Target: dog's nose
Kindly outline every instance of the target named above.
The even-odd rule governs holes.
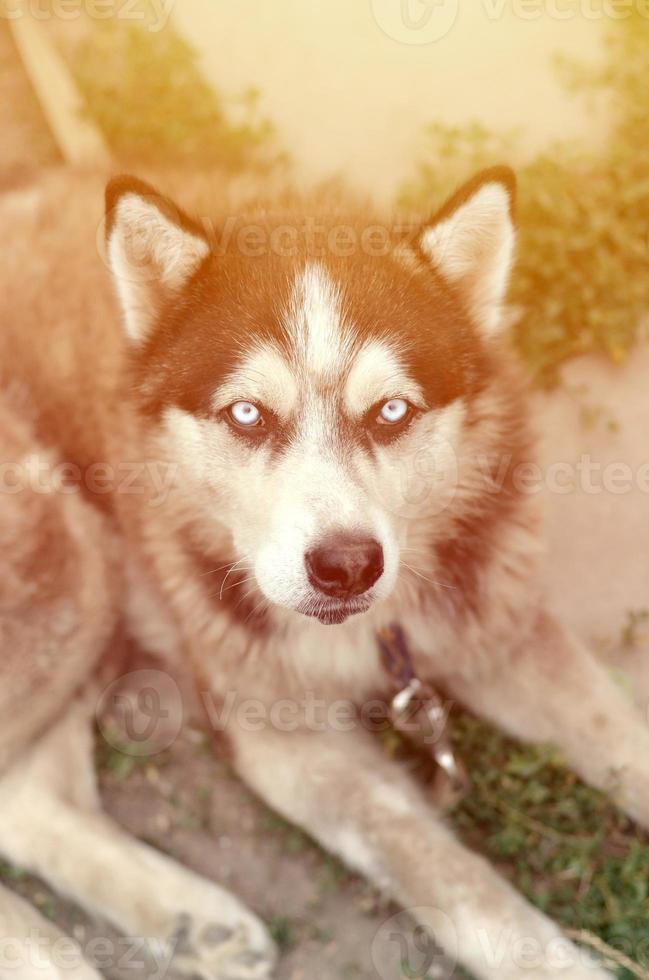
[[[371,538],[338,534],[327,539],[305,554],[305,563],[311,584],[326,595],[337,598],[351,598],[362,594],[374,584],[383,572],[383,551],[379,542]]]

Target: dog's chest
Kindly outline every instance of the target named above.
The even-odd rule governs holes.
[[[453,636],[449,628],[428,614],[400,618],[366,615],[350,621],[342,627],[328,627],[306,622],[292,632],[290,639],[267,638],[266,662],[281,659],[284,678],[302,690],[311,689],[326,693],[330,697],[361,701],[376,694],[389,697],[400,684],[400,678],[382,652],[381,633],[389,623],[397,623],[406,638],[410,672],[431,683],[441,680],[448,669],[451,658],[449,651],[453,645]]]

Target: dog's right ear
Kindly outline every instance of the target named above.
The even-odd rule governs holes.
[[[126,331],[131,340],[138,342],[146,338],[165,303],[182,289],[211,251],[209,244],[198,224],[150,186],[134,177],[122,176],[110,181],[106,189],[106,248],[108,259],[124,314]]]
[[[513,217],[516,180],[510,168],[499,166],[482,171],[457,191],[424,228],[419,239],[419,247],[424,255],[446,279],[460,288],[478,327],[487,335],[494,335],[501,329],[503,321],[501,312],[513,259],[516,236]]]

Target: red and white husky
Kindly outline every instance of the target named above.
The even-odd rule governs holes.
[[[594,659],[546,613],[539,583],[540,524],[536,499],[512,475],[535,455],[525,395],[502,339],[501,312],[515,246],[512,174],[504,168],[478,174],[431,219],[404,231],[335,203],[297,201],[274,208],[259,204],[194,221],[141,181],[123,177],[109,183],[105,249],[123,311],[123,327],[96,252],[91,180],[56,177],[1,201],[0,452],[5,492],[0,495],[0,851],[129,933],[156,939],[179,975],[221,978],[270,975],[274,954],[263,927],[234,897],[127,836],[100,814],[91,765],[90,728],[99,677],[108,678],[118,627],[198,677],[214,697],[255,698],[269,709],[279,702],[300,706],[308,694],[327,702],[391,697],[394,682],[378,655],[377,632],[397,621],[407,633],[414,674],[519,738],[555,743],[580,775],[598,788],[615,787],[618,805],[649,826],[649,732]],[[388,759],[362,724],[314,729],[305,716],[295,725],[229,726],[233,756],[240,775],[270,805],[408,906],[477,978],[592,980],[609,975],[564,941],[555,925],[521,898],[485,861],[460,844],[408,775]],[[43,922],[11,893],[0,888],[0,915],[19,938]],[[97,976],[79,961],[76,974],[52,962],[48,976]],[[208,924],[223,927],[217,945],[205,939]],[[520,957],[521,944],[535,943],[536,957]]]

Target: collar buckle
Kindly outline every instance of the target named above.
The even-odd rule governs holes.
[[[431,684],[422,681],[416,676],[404,632],[398,624],[393,624],[378,633],[378,640],[384,665],[399,687],[392,699],[390,706],[390,718],[395,729],[431,754],[438,766],[437,774],[432,785],[436,803],[444,808],[450,808],[459,802],[469,789],[470,781],[467,771],[455,753],[447,729],[447,716],[441,696]]]

